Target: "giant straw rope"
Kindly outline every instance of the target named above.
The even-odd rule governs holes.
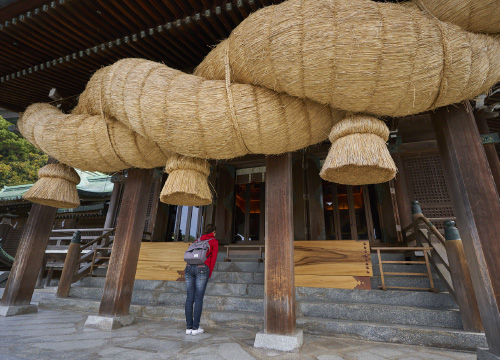
[[[19,124],[22,133],[33,144],[65,164],[87,170],[112,171],[133,167],[148,168],[166,165],[170,175],[161,197],[162,201],[185,205],[207,204],[212,200],[206,180],[210,170],[205,159],[227,159],[251,153],[276,154],[297,150],[330,138],[332,145],[321,174],[324,179],[347,184],[381,183],[394,177],[396,169],[386,147],[388,130],[383,122],[371,116],[403,116],[418,113],[472,98],[485,92],[500,80],[500,42],[491,36],[469,32],[459,27],[439,20],[446,6],[432,6],[438,0],[417,0],[411,5],[377,3],[367,0],[289,0],[281,4],[267,7],[252,14],[233,30],[229,38],[212,50],[191,76],[161,64],[139,59],[125,59],[95,72],[72,114],[64,114],[49,104],[34,104],[28,108]],[[454,17],[454,22],[475,31],[491,32],[492,28],[479,29]],[[453,3],[459,0],[447,0],[439,3]]]

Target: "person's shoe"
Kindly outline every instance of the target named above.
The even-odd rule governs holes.
[[[192,329],[186,329],[186,335],[191,335],[192,333]]]
[[[191,335],[196,335],[201,334],[205,331],[201,328],[199,328],[195,330],[192,330]]]

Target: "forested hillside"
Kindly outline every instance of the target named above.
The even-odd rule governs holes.
[[[48,156],[37,149],[21,136],[9,131],[8,128],[11,124],[0,116],[0,189],[6,185],[17,185],[31,183],[37,181],[37,173],[38,169],[47,163]]]

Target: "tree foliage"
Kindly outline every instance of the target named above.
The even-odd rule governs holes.
[[[33,183],[37,180],[37,175],[38,169],[47,163],[48,157],[22,137],[8,130],[9,125],[13,125],[0,116],[0,189],[6,185],[17,185]]]

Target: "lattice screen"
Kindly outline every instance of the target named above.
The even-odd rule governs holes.
[[[444,171],[438,154],[421,157],[409,157],[404,159],[404,166],[407,176],[409,196],[411,200],[417,200],[420,202],[424,215],[429,218],[446,218],[455,217],[450,197],[444,176]],[[438,222],[434,225],[438,227],[443,227],[442,222]]]

